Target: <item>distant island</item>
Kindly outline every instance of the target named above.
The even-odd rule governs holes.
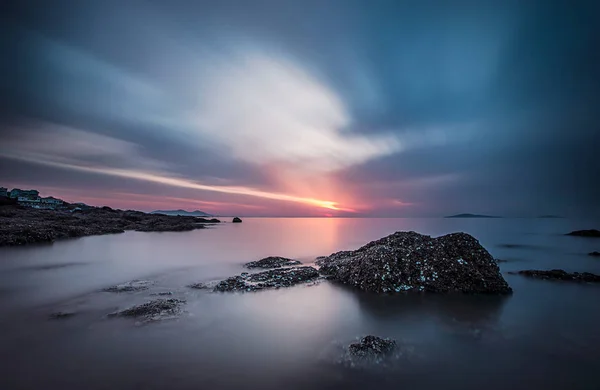
[[[158,210],[150,212],[150,214],[160,214],[164,215],[181,216],[195,216],[208,217],[212,217],[212,215],[199,210],[192,211],[188,211],[181,209],[177,210]]]
[[[499,216],[480,215],[478,214],[463,213],[463,214],[452,215],[450,216],[446,216],[443,218],[503,218]]]

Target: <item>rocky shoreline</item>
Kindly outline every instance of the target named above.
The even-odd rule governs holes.
[[[137,211],[112,209],[108,207],[95,208],[73,212],[68,211],[42,210],[21,207],[14,205],[0,206],[0,246],[14,246],[38,243],[50,243],[56,240],[94,235],[115,234],[130,230],[145,232],[172,232],[189,231],[204,228],[206,224],[220,223],[220,220],[185,216],[172,216],[157,214],[149,214]]]

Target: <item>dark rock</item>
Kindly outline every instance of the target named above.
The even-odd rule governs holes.
[[[596,257],[600,256],[600,252],[596,251],[592,251],[594,252],[591,252],[587,255]]]
[[[261,268],[265,269],[272,268],[278,268],[288,266],[300,265],[301,263],[300,261],[294,260],[287,258],[275,256],[270,256],[257,261],[250,262],[245,264],[245,267],[252,269],[255,268]]]
[[[389,339],[385,339],[370,335],[364,337],[357,343],[350,344],[348,348],[349,353],[355,356],[360,357],[380,356],[388,354],[394,351],[394,349],[396,346],[396,341]]]
[[[152,296],[170,296],[174,294],[170,291],[166,291],[168,292],[161,292],[149,294]]]
[[[586,272],[580,273],[577,272],[569,273],[561,269],[555,269],[551,270],[524,270],[516,272],[508,272],[511,274],[517,274],[532,278],[547,280],[568,281],[582,283],[600,283],[600,275],[598,275]]]
[[[128,282],[103,289],[103,291],[120,293],[123,292],[131,292],[144,290],[148,289],[153,282],[146,280],[134,280],[129,282]]]
[[[290,287],[299,284],[315,280],[320,277],[318,271],[312,267],[296,267],[292,268],[281,268],[242,276],[242,275],[229,278],[220,282],[214,287],[213,291],[218,292],[228,292],[237,291],[244,292],[257,291],[265,289],[272,289],[284,287]]]
[[[579,230],[568,233],[566,235],[572,236],[585,237],[600,237],[600,230],[592,229],[588,229],[590,230]]]
[[[196,217],[196,222],[203,223],[220,223],[221,221],[215,218],[209,219],[204,218],[200,217]]]
[[[180,314],[181,314],[181,305],[186,301],[178,299],[171,298],[167,299],[158,299],[120,311],[110,313],[109,316],[138,317],[142,317],[147,321],[153,321],[163,319],[171,318]]]
[[[176,224],[168,223],[159,223],[146,225],[136,229],[136,231],[143,232],[174,232],[189,231],[205,227],[201,225],[197,227],[194,223],[186,222]]]
[[[513,292],[500,273],[498,265],[494,259],[479,243],[475,238],[465,233],[455,233],[435,238],[413,232],[397,232],[389,236],[369,243],[355,251],[338,252],[316,262],[321,267],[320,272],[339,282],[354,286],[362,290],[379,293],[388,293],[406,291],[450,292],[504,294]]]
[[[234,223],[240,223],[243,221],[238,217],[234,217],[232,221]]]
[[[64,319],[72,317],[77,313],[73,312],[61,312],[63,311],[59,312],[51,313],[49,317],[51,319]]]
[[[202,283],[195,283],[188,285],[189,288],[196,289],[207,289],[209,288],[206,284]]]

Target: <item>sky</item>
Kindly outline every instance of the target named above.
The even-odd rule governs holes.
[[[569,216],[600,216],[600,1],[428,1],[342,0],[96,1],[24,1],[0,4],[0,186],[33,188],[68,201],[147,211],[159,209],[198,209],[216,215],[265,216],[424,217],[469,213],[522,217],[550,214]]]

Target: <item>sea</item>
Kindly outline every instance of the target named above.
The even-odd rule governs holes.
[[[600,250],[600,239],[565,236],[570,230],[599,228],[600,221],[563,218],[536,219],[350,218],[245,218],[242,224],[227,223],[189,232],[132,232],[59,241],[48,245],[0,248],[0,389],[375,389],[600,389],[600,285],[533,280],[508,272],[526,269],[563,269],[567,271],[600,273],[600,259],[587,253]],[[374,295],[326,281],[276,290],[246,293],[218,293],[186,287],[193,283],[215,281],[245,272],[242,264],[269,256],[285,256],[312,265],[316,257],[355,248],[397,231],[413,231],[434,236],[463,231],[472,235],[499,261],[500,270],[515,292],[509,296],[409,293]],[[171,298],[186,299],[181,317],[148,323],[134,319],[108,317],[111,312],[155,299],[159,292],[172,292]],[[345,360],[344,348],[367,334],[395,339],[402,352],[390,363],[353,364]],[[153,282],[148,290],[119,293],[104,292],[103,288],[137,279]],[[59,311],[76,313],[71,318],[51,319],[49,315]]]

